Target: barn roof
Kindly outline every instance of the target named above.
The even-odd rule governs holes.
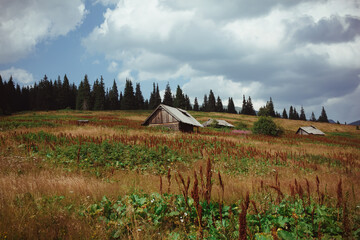
[[[325,133],[318,129],[314,126],[309,126],[305,127],[301,127],[297,130],[296,134],[297,133],[301,130],[300,129],[308,133],[308,134],[319,135],[325,135]]]
[[[235,126],[231,124],[224,120],[216,119],[210,119],[202,124],[204,125],[202,126],[207,126],[213,124],[215,120],[217,123],[217,125],[222,126],[229,127],[233,127]]]
[[[194,118],[185,110],[178,108],[171,107],[163,104],[160,104],[153,112],[144,122],[143,125],[147,125],[150,118],[158,109],[163,109],[167,112],[173,117],[180,122],[188,124],[194,126],[199,127],[203,127],[203,125],[201,124]]]

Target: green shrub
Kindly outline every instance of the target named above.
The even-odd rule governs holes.
[[[278,136],[282,134],[283,130],[278,126],[276,124],[272,119],[273,118],[269,117],[261,116],[258,121],[254,123],[253,127],[252,132],[256,134],[260,134],[272,136]]]
[[[237,122],[233,125],[235,125],[235,129],[242,130],[248,130],[248,125],[245,123],[241,121]]]

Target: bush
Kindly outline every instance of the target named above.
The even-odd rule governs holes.
[[[258,121],[254,123],[253,127],[252,132],[256,134],[260,134],[272,136],[278,136],[282,134],[283,130],[278,126],[275,123],[272,119],[271,117],[267,117],[261,116]]]
[[[248,125],[245,123],[240,121],[238,122],[237,122],[233,125],[235,125],[235,129],[242,130],[248,130]]]

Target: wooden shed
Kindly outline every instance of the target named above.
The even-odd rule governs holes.
[[[194,127],[204,127],[194,118],[185,110],[178,108],[171,107],[163,104],[160,104],[153,112],[144,122],[142,125],[147,126],[160,126],[167,127],[171,129],[186,132],[192,132],[194,129]]]
[[[318,129],[314,126],[309,126],[307,127],[301,127],[297,130],[296,134],[301,135],[325,135],[325,133]]]

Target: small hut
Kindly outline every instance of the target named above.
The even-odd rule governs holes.
[[[144,122],[142,125],[147,126],[160,126],[167,127],[171,129],[186,132],[192,132],[194,129],[194,127],[204,127],[194,118],[185,110],[178,108],[171,107],[163,104],[160,104],[153,112]]]
[[[318,129],[314,126],[310,126],[306,127],[301,127],[297,130],[296,134],[301,135],[324,135],[326,134],[322,132],[322,131]]]
[[[208,121],[204,122],[203,125],[205,127],[213,126],[218,127],[225,127],[234,128],[234,125],[231,124],[224,120],[216,119],[208,119]]]

